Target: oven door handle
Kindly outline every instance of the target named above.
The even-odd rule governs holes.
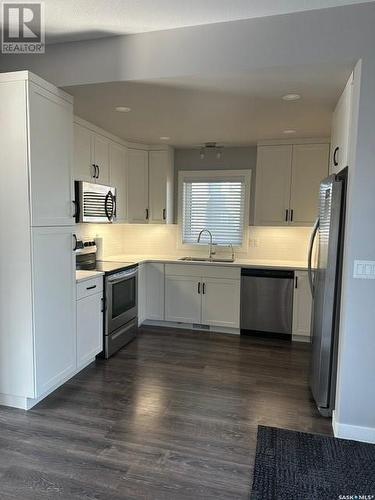
[[[136,276],[138,271],[137,270],[124,274],[118,278],[114,278],[108,277],[107,279],[108,283],[112,284],[116,284],[122,281],[127,280],[131,278]]]

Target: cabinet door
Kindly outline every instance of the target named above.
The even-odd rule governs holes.
[[[40,396],[50,389],[59,385],[66,380],[76,367],[76,300],[75,259],[73,251],[73,228],[35,228],[32,232],[33,254],[32,272],[33,280],[34,319],[34,347],[36,382],[36,397]]]
[[[291,200],[290,205],[291,211],[290,222],[296,225],[311,225],[316,219],[318,214],[319,192],[320,181],[328,175],[329,144],[305,144],[293,146],[292,176],[291,191]]]
[[[127,174],[126,170],[127,152],[126,148],[111,142],[109,147],[110,175],[110,185],[116,187],[116,222],[123,222],[127,219],[126,207],[127,209],[126,198],[126,182]]]
[[[160,263],[146,263],[146,319],[153,320],[164,320],[164,264]]]
[[[128,222],[133,223],[147,223],[149,210],[148,203],[148,151],[129,149],[128,152],[128,173],[127,192],[128,214]]]
[[[65,226],[74,224],[73,213],[73,177],[72,173],[73,153],[73,109],[72,104],[33,84],[29,84],[29,137],[30,159],[31,200],[32,210],[32,226]]]
[[[238,280],[211,278],[205,278],[202,291],[202,324],[235,328],[239,328],[240,312],[240,281]]]
[[[165,321],[171,321],[189,323],[201,323],[201,295],[198,290],[199,278],[186,276],[166,276],[165,281]]]
[[[92,149],[93,145],[92,131],[80,125],[75,123],[74,126],[74,180],[80,180],[90,182],[95,182],[96,171],[93,165],[94,161]]]
[[[147,264],[139,264],[138,269],[138,284],[137,288],[138,292],[138,327],[145,321],[146,317],[146,268]]]
[[[149,223],[166,223],[167,199],[167,184],[168,158],[168,151],[151,151],[149,154],[149,204],[150,214]]]
[[[97,167],[97,170],[95,182],[100,184],[109,185],[109,145],[110,141],[104,137],[97,134],[93,134],[93,142],[94,162]]]
[[[257,150],[256,191],[256,200],[255,215],[256,225],[284,225],[288,224],[288,213],[290,198],[291,166],[292,156],[292,146],[288,145],[277,145],[275,146],[259,146]]]
[[[103,350],[103,323],[102,300],[102,293],[98,293],[81,299],[77,301],[77,368],[82,367],[92,360],[95,356]]]
[[[293,326],[292,330],[293,340],[299,340],[309,342],[310,338],[311,311],[312,305],[312,298],[308,278],[308,273],[304,271],[295,271],[295,283],[293,303]]]

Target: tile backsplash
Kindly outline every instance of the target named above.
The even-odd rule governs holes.
[[[178,225],[106,224],[80,224],[77,229],[77,235],[81,237],[96,237],[101,239],[100,258],[124,254],[132,255],[136,254],[143,255],[171,255],[182,256],[193,252],[177,248]],[[293,260],[306,261],[308,245],[312,227],[271,227],[249,226],[249,244],[247,252],[237,253],[238,256],[242,258],[272,260]],[[195,253],[203,253],[201,249]]]

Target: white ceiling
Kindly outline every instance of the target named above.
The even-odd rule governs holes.
[[[282,14],[301,11],[328,8],[343,5],[366,3],[373,0],[225,0],[72,0],[44,0],[46,24],[46,38],[48,43],[97,38],[115,35],[139,33],[238,20]],[[25,0],[15,0],[21,3]]]
[[[350,72],[351,67],[328,65],[321,66],[284,68],[258,71],[256,73],[208,79],[197,78],[160,80],[148,82],[119,82],[69,87],[65,89],[75,97],[75,114],[125,139],[147,143],[162,143],[160,136],[170,136],[169,144],[179,147],[194,146],[210,141],[231,145],[254,145],[258,140],[290,137],[283,134],[284,129],[296,129],[297,133],[292,137],[329,137],[332,112]],[[295,102],[284,102],[280,96],[290,92],[302,94],[302,100]],[[129,106],[133,111],[121,114],[113,109],[117,106]]]

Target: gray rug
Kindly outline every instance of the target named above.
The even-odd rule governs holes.
[[[332,500],[375,500],[375,445],[340,439],[328,436],[297,432],[270,427],[258,426],[257,446],[251,500],[265,500],[269,499],[292,500]]]

